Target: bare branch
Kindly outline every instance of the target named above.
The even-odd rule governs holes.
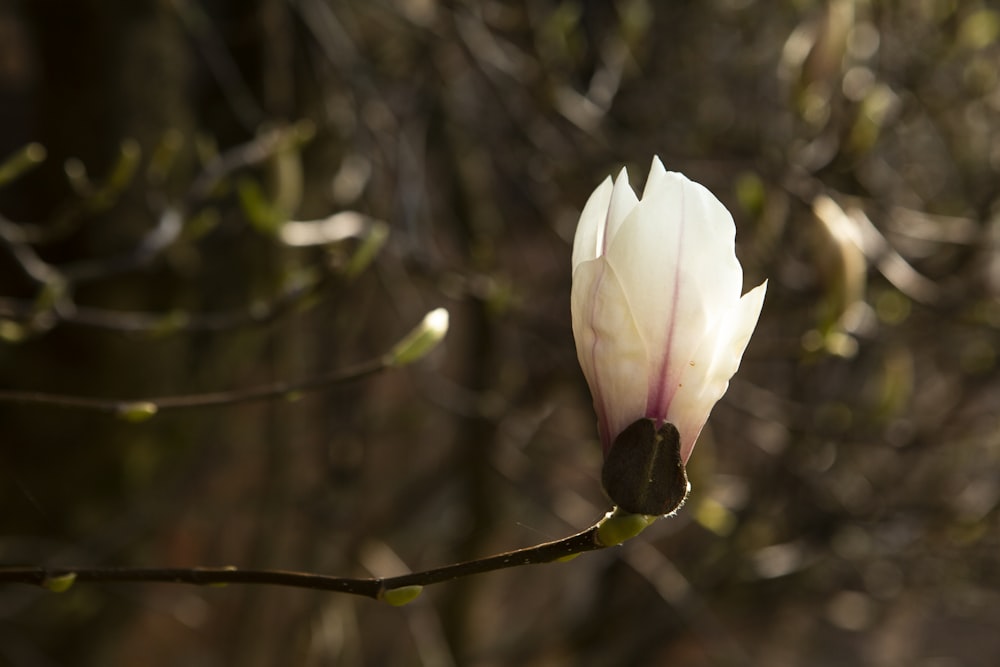
[[[157,568],[99,567],[44,567],[40,566],[0,567],[0,583],[21,583],[62,590],[75,583],[140,582],[181,583],[203,585],[246,584],[287,586],[339,592],[379,599],[384,598],[387,592],[410,587],[421,587],[496,570],[568,559],[579,554],[616,545],[624,540],[611,537],[620,533],[601,530],[616,521],[622,521],[639,528],[626,534],[625,539],[636,534],[652,520],[648,517],[620,514],[617,510],[608,513],[588,529],[562,539],[487,557],[408,574],[383,578],[348,578],[310,573],[280,570],[255,570],[232,567]]]

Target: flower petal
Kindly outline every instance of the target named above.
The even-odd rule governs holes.
[[[681,435],[681,460],[686,463],[713,407],[728,389],[730,379],[738,370],[742,357],[757,323],[762,307],[767,285],[766,281],[744,295],[724,319],[707,336],[685,367],[672,400],[667,419],[677,427]]]
[[[668,173],[665,169],[658,156],[654,156],[648,176],[643,190],[642,199],[645,199],[654,192],[664,187],[664,183]]]
[[[593,192],[585,205],[580,217],[575,233],[573,246],[572,267],[574,272],[579,264],[585,261],[593,260],[602,253],[604,234],[613,187],[612,179],[608,177]]]
[[[607,251],[608,260],[620,279],[639,333],[647,344],[650,367],[646,417],[664,420],[684,369],[708,333],[718,326],[738,301],[742,283],[742,271],[734,252],[735,225],[727,210],[708,190],[677,173],[659,171],[663,167],[654,161],[650,186],[633,212],[619,229]]]
[[[623,167],[615,181],[613,193],[609,205],[607,226],[605,232],[604,255],[612,244],[615,237],[624,222],[637,206],[639,201],[629,183],[627,171]]]
[[[613,268],[602,258],[578,265],[573,276],[571,299],[572,324],[579,362],[590,387],[598,420],[602,444],[606,454],[614,437],[636,419],[646,400],[648,366],[645,344],[638,332],[635,318],[629,307],[622,285]]]
[[[741,298],[743,272],[735,254],[735,225],[729,212],[706,188],[677,173],[667,172],[658,158],[653,159],[641,200],[637,199],[624,168],[613,181],[605,180],[587,202],[574,240],[572,305],[573,327],[579,360],[593,395],[606,456],[617,435],[639,419],[650,419],[655,424],[670,423],[677,427],[683,461],[687,460],[714,404],[721,398],[737,368],[761,312],[766,282]]]

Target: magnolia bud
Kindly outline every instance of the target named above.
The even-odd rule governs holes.
[[[382,594],[382,599],[393,606],[403,606],[413,601],[421,594],[423,587],[419,585],[409,585],[385,590]]]
[[[706,188],[677,173],[667,172],[655,158],[640,199],[632,189],[625,171],[599,185],[583,209],[574,238],[571,313],[578,358],[592,394],[606,460],[602,481],[612,499],[624,510],[647,514],[670,513],[680,506],[688,490],[684,467],[715,403],[721,398],[737,369],[762,309],[766,282],[742,294],[743,272],[735,253],[735,223],[727,210]]]
[[[412,363],[421,359],[440,343],[446,335],[449,324],[449,312],[443,308],[438,308],[428,313],[419,325],[400,341],[392,349],[386,356],[385,361],[389,366],[400,366]]]

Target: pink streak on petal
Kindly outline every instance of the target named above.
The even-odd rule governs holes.
[[[670,317],[668,319],[668,328],[665,334],[666,343],[663,351],[662,362],[658,372],[652,373],[650,377],[650,391],[647,400],[646,417],[655,420],[659,425],[666,421],[670,405],[676,389],[670,379],[671,370],[670,363],[674,335],[677,326],[676,315],[680,293],[680,259],[683,251],[684,227],[684,220],[683,215],[679,224],[676,253],[677,258],[674,275]],[[681,204],[678,209],[684,212],[684,190],[681,189]]]
[[[670,374],[670,357],[675,327],[676,300],[678,296],[678,288],[675,282],[673,297],[674,301],[671,311],[670,323],[666,336],[666,343],[660,368],[651,375],[651,383],[650,392],[647,402],[646,416],[660,423],[665,422],[674,391],[672,387],[667,387]]]

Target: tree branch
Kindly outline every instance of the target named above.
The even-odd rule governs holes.
[[[449,315],[445,308],[437,308],[426,314],[422,321],[385,353],[380,356],[344,369],[294,382],[281,381],[259,386],[220,392],[138,399],[114,399],[13,390],[0,390],[0,403],[33,404],[88,409],[115,414],[131,421],[143,421],[162,410],[227,405],[292,395],[296,393],[316,390],[369,377],[387,368],[403,366],[417,361],[427,354],[442,341],[448,330]]]
[[[246,584],[286,586],[347,593],[402,604],[414,598],[421,587],[482,573],[526,565],[547,563],[615,545],[641,532],[655,517],[624,514],[615,509],[586,530],[562,539],[479,559],[403,575],[381,578],[349,578],[282,570],[255,570],[232,567],[165,568],[0,566],[0,584],[30,584],[61,591],[76,583],[127,582],[181,583],[203,585]],[[390,592],[405,589],[413,595],[394,597]]]

